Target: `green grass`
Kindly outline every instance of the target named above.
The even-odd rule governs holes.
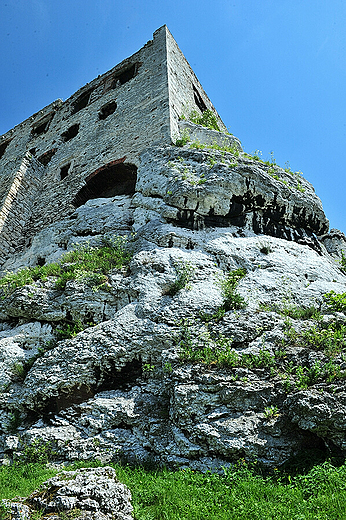
[[[0,499],[10,499],[16,496],[26,496],[31,493],[43,482],[56,474],[56,470],[47,468],[45,465],[37,463],[16,463],[10,466],[0,466]]]
[[[188,470],[172,471],[164,470],[149,470],[139,467],[114,465],[119,480],[127,485],[131,491],[136,520],[307,520],[346,520],[346,466],[335,467],[328,463],[324,463],[301,475],[291,476],[275,470],[271,476],[264,476],[250,468],[240,461],[232,470],[228,470],[222,476],[209,473],[204,474]],[[55,472],[37,464],[27,464],[0,468],[0,498],[12,498],[16,495],[25,496],[37,488],[40,483],[52,476]]]
[[[64,254],[58,262],[35,267],[22,269],[16,273],[9,272],[4,277],[0,279],[0,289],[3,298],[9,295],[17,288],[27,285],[31,285],[38,280],[45,281],[51,278],[55,278],[55,285],[56,289],[63,290],[69,280],[78,280],[83,281],[95,289],[100,288],[107,290],[108,286],[107,281],[107,273],[113,269],[120,268],[128,264],[132,258],[132,254],[128,246],[127,237],[117,236],[110,238],[103,238],[98,246],[91,246],[87,244],[82,245],[69,252]]]

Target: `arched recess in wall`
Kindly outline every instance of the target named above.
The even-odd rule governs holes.
[[[119,195],[127,195],[132,196],[135,192],[135,188],[137,177],[137,167],[132,164],[124,163],[125,158],[108,163],[95,171],[85,179],[86,183],[75,196],[72,203],[76,208],[86,203],[88,200],[98,198],[110,198]]]

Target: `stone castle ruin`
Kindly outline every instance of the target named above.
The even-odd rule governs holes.
[[[4,272],[0,284],[0,463],[10,463],[32,443],[50,447],[59,461],[97,459],[105,462],[118,460],[217,471],[239,459],[255,460],[274,468],[300,453],[318,449],[328,455],[331,449],[346,456],[345,273],[346,236],[338,230],[332,230],[312,185],[302,175],[243,152],[239,140],[228,132],[167,28],[163,25],[142,49],[62,102],[58,100],[0,137],[0,271]],[[90,272],[69,257],[69,251],[105,250],[105,244],[113,244],[112,256],[124,242],[128,255],[121,266],[100,269],[93,264]],[[192,113],[213,115],[220,132],[181,118]],[[62,276],[75,271],[60,284],[56,271],[47,271],[56,264]]]
[[[214,113],[221,129],[226,128],[166,26],[163,26],[154,33],[152,40],[136,53],[80,89],[64,102],[58,99],[0,137],[0,265],[9,255],[28,246],[33,235],[48,224],[60,220],[91,198],[134,194],[140,152],[154,143],[169,144],[179,136],[179,118],[186,107],[201,113],[207,109]]]

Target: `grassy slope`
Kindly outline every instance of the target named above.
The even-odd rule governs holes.
[[[241,466],[221,477],[214,474],[203,474],[189,470],[172,472],[167,470],[148,471],[142,468],[135,468],[115,466],[119,480],[123,482],[131,489],[136,520],[216,520],[264,520],[268,519],[293,520],[313,519],[324,520],[339,520],[346,519],[346,465],[337,468],[327,463],[315,467],[303,476],[289,477],[284,480],[279,477],[264,477],[257,475],[245,466]],[[24,496],[33,491],[40,483],[54,474],[54,470],[48,470],[45,466],[37,464],[21,464],[13,466],[0,468],[0,498],[10,498],[16,495]]]

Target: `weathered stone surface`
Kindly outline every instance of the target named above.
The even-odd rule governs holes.
[[[39,231],[71,214],[76,206],[96,197],[133,194],[139,155],[148,146],[158,143],[171,144],[179,134],[179,119],[186,108],[199,114],[209,108],[222,131],[226,128],[167,27],[162,25],[153,35],[153,39],[149,41],[137,52],[80,89],[64,102],[58,99],[0,137],[0,269],[6,259],[17,251],[22,251]],[[131,171],[131,181],[128,175]]]
[[[43,519],[56,519],[63,518],[68,513],[74,512],[78,518],[85,520],[132,520],[131,494],[124,484],[118,482],[114,469],[109,467],[101,468],[85,468],[75,471],[63,471],[43,484],[27,498],[17,502],[3,501],[11,508],[12,518],[23,520],[32,518],[38,511],[42,512],[39,517]]]
[[[37,234],[26,251],[12,258],[12,269],[36,265],[40,257],[53,262],[78,243],[98,244],[103,235],[128,234],[132,228],[137,231],[132,243],[134,254],[128,269],[111,272],[108,277],[108,289],[95,291],[79,281],[69,281],[64,291],[55,289],[54,279],[17,289],[0,301],[0,345],[3,391],[0,395],[0,455],[5,461],[22,451],[26,443],[49,442],[59,460],[96,459],[107,461],[149,462],[206,470],[229,465],[239,457],[276,467],[301,450],[329,445],[346,451],[343,416],[344,380],[316,382],[305,390],[296,385],[298,376],[288,376],[300,366],[303,372],[332,361],[342,372],[345,368],[341,350],[331,357],[300,338],[317,323],[310,319],[287,319],[282,310],[314,307],[322,313],[321,324],[346,324],[346,315],[328,310],[323,297],[328,292],[344,293],[346,278],[336,261],[316,237],[328,228],[321,204],[308,182],[280,170],[284,183],[270,176],[267,166],[241,155],[236,159],[228,153],[163,147],[145,151],[139,168],[135,195],[96,199],[79,207],[72,215]],[[234,348],[234,356],[264,356],[266,363],[228,366],[182,360],[182,348],[188,341],[193,348]],[[246,302],[246,307],[229,311],[217,319],[211,317],[225,301],[222,286],[229,272],[241,268],[247,271],[235,290]],[[56,329],[64,319],[90,326],[71,339],[56,342]],[[13,363],[24,363],[32,357],[34,362],[20,380],[8,375]],[[171,287],[183,273],[187,278],[173,295]],[[236,216],[229,214],[236,197],[242,197]],[[37,349],[47,338],[55,340],[48,351]],[[255,227],[259,217],[264,227]],[[288,335],[299,339],[288,341]]]
[[[333,228],[330,232],[320,237],[321,241],[326,248],[329,254],[336,258],[341,259],[346,253],[346,237],[344,233],[337,229]]]
[[[209,151],[166,148],[156,150],[152,149],[142,155],[136,190],[146,197],[161,197],[165,203],[160,212],[161,216],[178,226],[197,230],[206,227],[226,227],[233,226],[250,228],[256,233],[271,235],[290,240],[303,241],[312,237],[312,233],[319,235],[327,232],[329,224],[323,212],[321,203],[309,182],[279,168],[272,175],[270,167],[261,162],[251,160],[244,153],[238,156],[217,150]]]

